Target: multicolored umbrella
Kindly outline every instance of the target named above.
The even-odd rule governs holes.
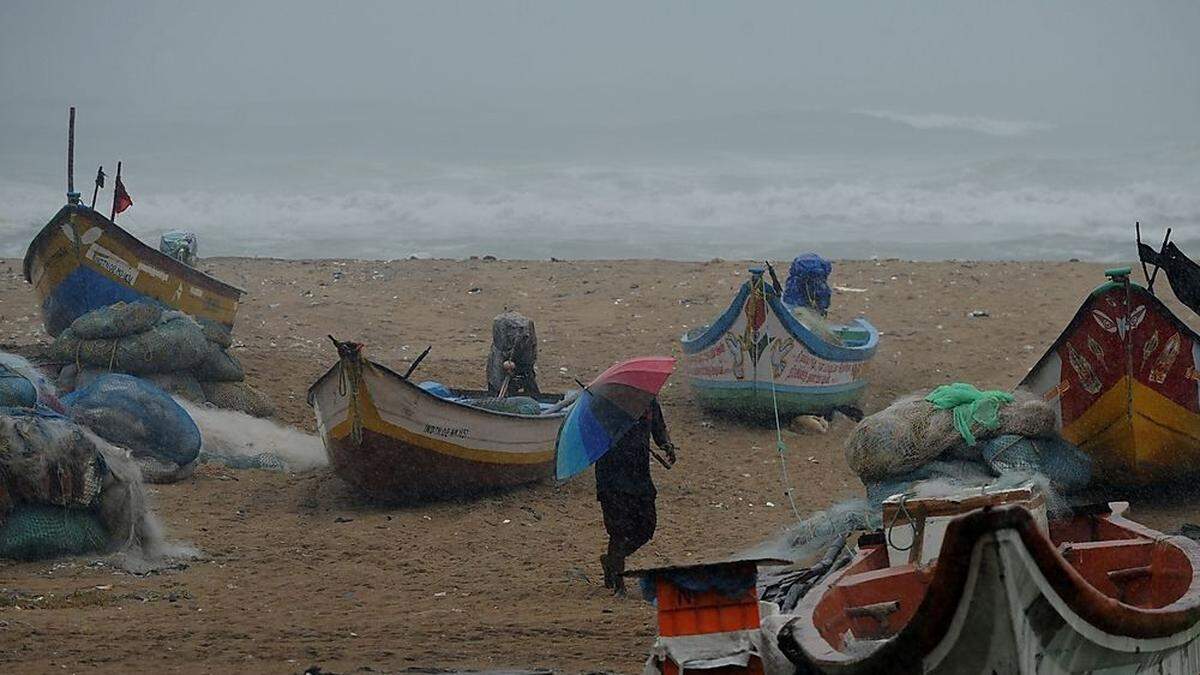
[[[676,361],[673,357],[638,357],[614,365],[605,371],[582,391],[560,429],[558,437],[556,475],[558,479],[565,479],[580,473],[606,453],[644,414],[674,369]]]

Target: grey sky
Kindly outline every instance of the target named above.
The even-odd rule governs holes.
[[[642,122],[685,117],[768,112],[813,107],[984,116],[1068,126],[1077,123],[1187,131],[1200,117],[1200,3],[1068,2],[588,2],[176,2],[159,0],[105,3],[4,0],[0,10],[0,109],[58,109],[68,103],[113,105],[144,113],[185,110],[193,113],[286,101],[311,103],[331,114],[353,115],[372,106],[454,112],[504,111],[559,122]]]

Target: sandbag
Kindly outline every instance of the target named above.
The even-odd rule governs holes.
[[[107,339],[123,337],[146,331],[155,326],[162,316],[164,310],[159,306],[146,302],[136,302],[132,303],[119,302],[94,310],[76,319],[69,327],[75,335],[84,340]]]
[[[240,411],[255,417],[272,417],[275,413],[275,405],[265,394],[243,382],[201,382],[202,389],[208,402],[220,408]]]
[[[84,339],[72,328],[65,329],[51,345],[50,353],[53,358],[68,362],[74,361],[115,371],[135,374],[189,370],[199,365],[209,354],[210,346],[198,324],[191,317],[179,312],[164,312],[160,320],[152,329],[122,337],[107,339]]]
[[[170,394],[197,403],[203,403],[206,398],[199,382],[193,374],[185,372],[175,372],[173,373],[153,373],[144,375],[143,378],[151,382],[161,389]]]
[[[197,380],[204,382],[242,382],[245,378],[245,373],[239,361],[216,344],[210,342],[208,352],[202,362],[191,370]]]
[[[97,514],[90,510],[38,504],[22,504],[12,510],[0,526],[0,557],[19,560],[33,560],[98,552],[110,547],[110,536]]]
[[[223,326],[209,319],[202,318],[198,318],[197,321],[201,327],[204,335],[207,340],[216,344],[224,349],[231,347],[233,342],[232,336],[229,330]]]
[[[885,409],[862,419],[846,440],[845,454],[848,465],[865,482],[905,474],[946,453],[968,451],[966,443],[954,426],[953,415],[950,410],[938,410],[921,395],[904,396]],[[1028,437],[1054,437],[1056,426],[1056,417],[1052,408],[1038,397],[1026,391],[1014,393],[1014,401],[999,409],[999,425],[995,430],[979,426],[971,427],[978,442],[1007,433]],[[978,456],[978,449],[966,455]]]
[[[58,415],[11,409],[0,415],[0,500],[0,512],[7,503],[30,503],[60,506],[88,507],[93,505],[101,490],[107,466],[98,453],[95,445],[76,424]]]
[[[87,427],[106,440],[130,450],[134,457],[151,457],[181,465],[193,462],[199,453],[201,438],[199,431],[192,419],[167,393],[145,380],[128,375],[112,373],[100,376],[87,386],[64,397],[63,401],[69,407],[71,419]]]

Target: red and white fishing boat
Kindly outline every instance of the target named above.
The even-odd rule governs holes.
[[[1077,511],[1067,517],[1047,522],[1044,498],[1035,490],[1024,488],[993,493],[976,492],[951,499],[907,499],[897,496],[885,503],[885,530],[861,537],[851,563],[810,590],[779,634],[779,645],[801,673],[985,673],[998,675],[1069,673],[1145,673],[1190,675],[1200,671],[1200,546],[1185,537],[1167,536],[1122,517],[1123,502]]]

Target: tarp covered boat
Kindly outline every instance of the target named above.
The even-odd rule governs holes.
[[[1167,536],[1121,517],[1122,504],[1077,511],[1065,518],[1046,522],[1043,504],[1027,493],[998,506],[986,505],[949,518],[932,503],[893,501],[891,514],[885,513],[886,530],[863,536],[850,563],[815,586],[779,633],[779,647],[804,673],[991,673],[997,675],[1069,673],[1147,673],[1183,675],[1197,672],[1200,661],[1200,546],[1187,538]]]
[[[744,283],[726,312],[712,324],[691,330],[682,337],[685,376],[702,407],[749,417],[772,418],[777,405],[781,418],[804,414],[828,414],[837,409],[855,406],[865,388],[864,367],[874,355],[878,341],[878,331],[862,317],[847,325],[824,326],[824,336],[804,324],[783,302],[774,287],[764,281],[762,268],[751,268],[751,279]]]
[[[80,204],[66,204],[32,240],[24,259],[24,275],[41,300],[45,328],[50,335],[56,336],[77,318],[93,310],[119,302],[152,302],[187,313],[198,319],[210,321],[228,330],[232,328],[242,291],[172,258],[145,244],[93,209]]]
[[[1063,437],[1092,456],[1096,479],[1114,484],[1143,483],[1178,477],[1200,467],[1200,338],[1149,291],[1129,280],[1129,268],[1109,270],[1110,281],[1093,290],[1064,331],[1020,383],[1056,406]]]
[[[334,469],[341,478],[373,498],[392,501],[410,501],[465,496],[544,480],[553,476],[555,467],[555,440],[565,413],[509,412],[493,409],[504,400],[489,399],[487,393],[418,386],[400,374],[362,357],[360,344],[339,343],[340,360],[310,387],[307,400],[314,408],[319,430]],[[535,407],[560,401],[562,396],[539,396]]]

